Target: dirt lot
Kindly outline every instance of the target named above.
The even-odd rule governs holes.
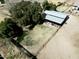
[[[55,3],[60,2],[67,2],[68,4],[72,4],[76,2],[78,2],[78,0],[49,0],[47,1]]]
[[[68,23],[64,25],[59,31],[52,39],[45,47],[40,53],[38,56],[38,59],[79,59],[79,17],[74,16],[70,15],[70,19],[66,22]]]
[[[37,53],[41,48],[42,50],[42,48],[47,41],[48,41],[51,36],[53,37],[53,35],[57,30],[58,28],[54,26],[49,27],[49,26],[42,25],[39,25],[35,26],[35,28],[31,31],[30,31],[29,35],[26,35],[25,38],[21,43],[22,45],[34,54],[38,54]]]

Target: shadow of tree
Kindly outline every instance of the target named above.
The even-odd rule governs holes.
[[[28,35],[28,33],[24,32],[23,31],[23,35],[19,37],[17,37],[17,42],[19,42],[19,43],[23,40],[26,35]]]

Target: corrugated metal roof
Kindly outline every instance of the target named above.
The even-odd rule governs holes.
[[[60,24],[65,20],[60,18],[59,18],[48,15],[46,15],[45,19],[55,22]]]
[[[55,22],[61,24],[63,23],[65,19],[68,15],[64,13],[54,11],[50,11],[47,10],[43,12],[46,14],[45,20],[46,18],[47,20]]]
[[[51,11],[45,10],[47,11],[43,12],[49,15],[56,16],[54,17],[64,18],[65,19],[67,15],[67,14],[55,11]]]

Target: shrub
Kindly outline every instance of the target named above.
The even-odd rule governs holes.
[[[44,1],[42,5],[44,10],[55,10],[56,11],[57,6],[55,4],[51,3],[47,2],[49,1]]]

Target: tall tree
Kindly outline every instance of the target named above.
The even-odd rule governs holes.
[[[34,24],[32,25],[39,23],[42,19],[42,10],[43,10],[40,4],[41,3],[36,2],[24,1],[18,3],[10,9],[10,11],[12,18],[16,20],[17,24],[18,22],[19,24],[25,26],[30,25]]]

